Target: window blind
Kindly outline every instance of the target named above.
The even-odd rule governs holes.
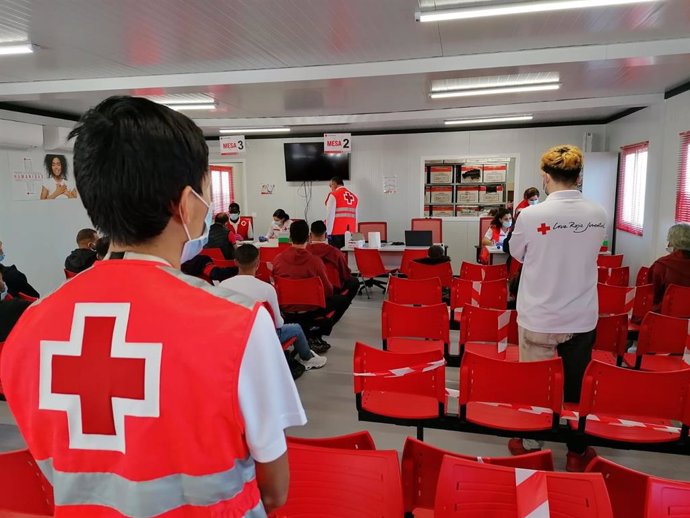
[[[681,222],[690,223],[690,131],[679,134],[681,143],[679,155],[677,192],[676,209],[676,222]]]
[[[648,155],[648,141],[636,144],[622,147],[619,174],[618,200],[616,209],[617,215],[616,229],[638,235],[643,234]]]

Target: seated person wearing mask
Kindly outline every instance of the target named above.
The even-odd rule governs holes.
[[[345,256],[339,249],[331,245],[327,241],[326,228],[325,222],[318,220],[312,223],[310,229],[310,242],[307,247],[307,250],[318,257],[323,261],[326,268],[334,268],[338,274],[339,282],[337,286],[334,286],[337,292],[341,292],[346,291],[346,295],[351,302],[358,292],[360,284],[358,280],[353,277]]]
[[[273,220],[265,237],[263,240],[277,238],[279,232],[284,232],[289,231],[290,227],[292,223],[288,214],[282,209],[277,209],[273,214]]]
[[[70,272],[75,273],[79,273],[93,266],[97,258],[95,247],[98,236],[96,231],[92,229],[83,229],[78,232],[76,239],[78,248],[72,251],[65,261],[64,268]]]
[[[296,338],[294,345],[298,355],[296,360],[304,366],[306,370],[322,368],[326,363],[327,359],[316,354],[309,348],[309,344],[300,325],[295,323],[289,324],[285,323],[281,315],[275,288],[268,283],[255,278],[260,263],[259,256],[259,250],[251,244],[243,244],[236,250],[235,259],[239,268],[239,274],[233,278],[223,281],[220,286],[237,292],[255,301],[268,303],[272,311],[277,333],[281,342],[285,342],[289,339]]]
[[[680,223],[670,227],[667,238],[669,254],[656,260],[650,268],[648,275],[648,282],[654,285],[654,304],[652,310],[659,313],[666,289],[670,283],[686,287],[690,286],[690,223]]]
[[[18,270],[15,265],[6,265],[2,263],[5,261],[5,255],[3,249],[3,244],[0,240],[0,273],[3,277],[5,285],[9,294],[16,299],[19,295],[19,293],[23,293],[32,297],[39,298],[40,294],[30,285],[25,274]]]
[[[491,222],[490,227],[485,234],[482,240],[482,245],[487,246],[502,246],[504,240],[512,226],[512,218],[511,211],[505,208],[500,208]]]
[[[10,332],[23,313],[32,303],[25,300],[8,296],[8,290],[6,285],[3,281],[2,275],[0,273],[0,342],[4,342],[7,338]]]
[[[540,193],[538,189],[534,187],[530,187],[524,191],[523,199],[515,208],[515,217],[517,218],[518,214],[525,208],[531,206],[539,204],[539,199]]]
[[[227,225],[227,229],[232,232],[241,236],[240,241],[247,241],[253,239],[253,232],[252,217],[242,216],[241,215],[240,205],[234,202],[229,205],[228,215],[229,217],[229,221]]]
[[[228,221],[228,215],[224,213],[220,213],[215,216],[214,223],[210,226],[208,242],[203,248],[215,248],[220,249],[225,259],[231,261],[234,257],[234,248],[237,241],[241,240],[241,237],[226,228]]]

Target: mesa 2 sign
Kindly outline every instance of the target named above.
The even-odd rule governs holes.
[[[334,154],[351,153],[351,134],[347,133],[341,133],[339,134],[324,134],[324,152],[327,154]]]
[[[220,155],[238,155],[245,154],[246,148],[244,135],[234,135],[230,136],[221,136],[219,140],[220,146]]]

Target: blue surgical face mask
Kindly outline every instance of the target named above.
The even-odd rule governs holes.
[[[512,220],[502,221],[502,225],[504,229],[508,229],[511,228],[512,224]]]
[[[528,200],[529,205],[537,205],[539,202],[538,198],[537,200]]]
[[[232,222],[236,222],[238,221],[240,217],[239,213],[229,213],[229,218]]]
[[[185,263],[198,255],[208,241],[209,232],[213,217],[211,206],[198,194],[194,191],[191,192],[207,207],[207,211],[204,222],[204,228],[201,235],[199,237],[192,239],[186,224],[182,223],[188,239],[184,244],[180,259],[181,263]]]
[[[0,301],[3,301],[5,298],[8,292],[8,289],[6,284],[4,284],[3,291],[0,292]]]

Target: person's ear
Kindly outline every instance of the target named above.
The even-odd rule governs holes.
[[[192,212],[191,210],[194,196],[193,190],[190,186],[186,186],[182,192],[179,200],[173,211],[172,217],[177,221],[182,224],[189,226],[192,216]]]

